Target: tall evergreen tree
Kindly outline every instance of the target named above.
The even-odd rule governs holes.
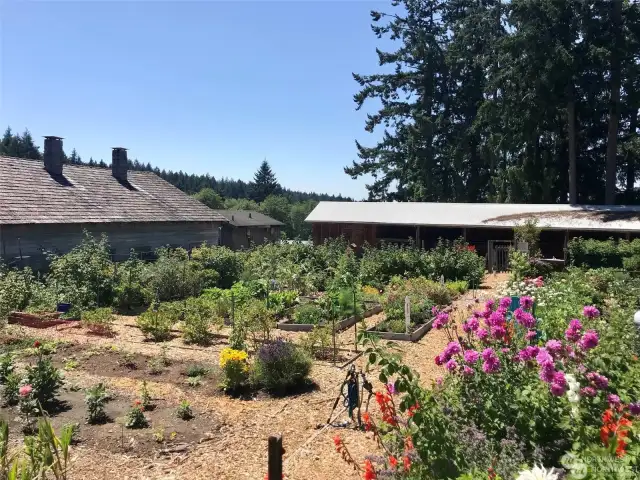
[[[263,202],[268,196],[278,194],[281,188],[266,159],[261,164],[254,176],[253,182],[251,185],[251,198],[257,202]]]

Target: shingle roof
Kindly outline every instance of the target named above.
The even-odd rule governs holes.
[[[538,227],[549,229],[568,230],[640,231],[640,206],[610,206],[588,205],[546,204],[460,203],[394,202],[320,202],[305,220],[309,222],[384,224],[421,226],[460,227],[512,227],[522,223],[529,218],[538,220]]]
[[[256,211],[242,210],[215,210],[215,212],[223,216],[232,226],[281,226],[285,224],[273,218]]]
[[[74,165],[64,165],[62,177],[53,176],[45,170],[42,162],[0,156],[0,224],[88,223],[137,222],[179,222],[226,221],[223,217],[151,172],[128,171],[128,184],[121,183],[112,176],[111,169]]]

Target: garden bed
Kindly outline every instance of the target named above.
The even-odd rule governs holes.
[[[78,324],[78,322],[74,320],[67,320],[59,318],[61,313],[57,312],[53,313],[35,313],[15,312],[11,312],[8,317],[8,324],[16,324],[33,328],[48,328],[60,325],[71,324]]]
[[[366,310],[361,315],[353,315],[336,323],[336,331],[342,331],[356,324],[360,319],[368,317],[381,312],[382,308],[379,304]],[[299,332],[309,332],[319,325],[311,324],[296,324],[290,319],[285,319],[277,323],[277,327],[281,330]]]
[[[400,333],[376,330],[377,326],[372,327],[366,332],[377,335],[381,339],[397,341],[405,341],[416,342],[422,338],[431,328],[433,319],[431,319],[425,323],[416,325],[416,328],[410,333]]]

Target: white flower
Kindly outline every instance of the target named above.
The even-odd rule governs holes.
[[[552,469],[548,470],[542,467],[534,466],[533,469],[520,472],[516,480],[558,480],[558,474],[554,473]]]

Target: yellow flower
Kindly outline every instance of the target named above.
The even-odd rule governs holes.
[[[220,354],[219,360],[219,364],[222,369],[229,361],[245,363],[247,360],[248,356],[245,351],[237,350],[227,347],[222,350]]]

